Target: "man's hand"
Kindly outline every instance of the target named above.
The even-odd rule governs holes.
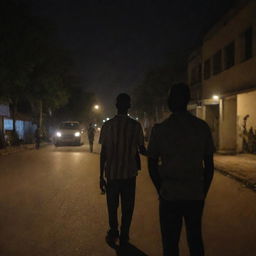
[[[158,194],[160,193],[161,181],[160,176],[158,170],[158,159],[153,159],[155,158],[148,157],[148,168],[151,179],[156,189]]]
[[[105,177],[100,177],[100,189],[102,194],[105,194],[106,192],[106,188],[107,184],[104,178]]]

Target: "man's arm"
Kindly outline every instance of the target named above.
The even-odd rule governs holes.
[[[144,136],[142,128],[140,124],[138,126],[138,147],[139,153],[145,156],[147,155],[147,149],[146,151]]]
[[[102,146],[101,145],[100,162],[100,188],[103,195],[106,191],[106,182],[104,178],[105,173],[106,159],[107,161],[106,154],[106,148],[105,144],[106,142],[105,140],[106,136],[105,131],[105,127],[103,124],[100,135],[99,142]]]
[[[153,159],[155,158],[148,157],[148,166],[149,174],[154,185],[158,193],[159,193],[160,189],[161,181],[160,176],[158,170],[158,159]]]
[[[106,192],[106,182],[104,176],[105,172],[106,158],[106,151],[104,145],[102,145],[100,156],[100,188],[103,194]]]
[[[104,178],[105,167],[106,161],[106,157],[105,148],[103,144],[102,146],[100,156],[100,178]]]
[[[213,154],[208,154],[204,156],[204,170],[205,186],[205,194],[206,196],[208,192],[213,178],[214,171],[214,167]]]
[[[204,171],[205,189],[205,194],[206,196],[208,192],[213,178],[214,172],[214,163],[213,156],[215,149],[212,136],[211,131],[208,125],[207,126],[207,134],[205,147],[204,158]]]
[[[159,168],[158,163],[160,155],[159,144],[159,140],[156,129],[156,127],[155,125],[152,129],[149,141],[147,156],[148,154],[148,166],[149,174],[154,185],[158,193],[160,192],[161,182],[161,181],[158,168]]]

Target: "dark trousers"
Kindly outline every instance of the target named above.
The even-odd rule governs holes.
[[[135,200],[136,177],[133,178],[120,180],[108,180],[107,185],[106,193],[107,197],[107,202],[109,218],[109,223],[110,229],[114,232],[118,230],[118,215],[117,215],[119,203],[119,196],[121,199],[121,210],[122,214],[121,223],[121,233],[120,237],[127,239],[129,238],[129,231],[131,223],[134,208]]]
[[[204,201],[197,200],[181,201],[168,201],[160,198],[160,221],[162,237],[163,251],[163,256],[179,256],[179,242],[182,225],[182,221],[184,218],[186,229],[187,239],[190,252],[190,256],[204,256],[204,249],[201,229],[202,225],[202,217],[204,205]]]

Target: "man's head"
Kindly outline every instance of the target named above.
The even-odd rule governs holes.
[[[118,95],[116,99],[116,106],[118,110],[124,112],[122,111],[127,111],[131,106],[131,99],[129,95],[125,93],[122,93]]]
[[[174,83],[170,90],[168,98],[168,104],[169,108],[172,112],[176,112],[183,111],[187,109],[187,105],[190,99],[190,90],[187,84],[183,83],[176,83],[175,85]]]

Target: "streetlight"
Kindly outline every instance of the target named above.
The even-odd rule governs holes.
[[[100,106],[96,104],[95,106],[94,104],[94,109],[97,110],[99,110]]]

